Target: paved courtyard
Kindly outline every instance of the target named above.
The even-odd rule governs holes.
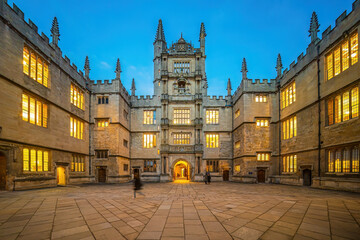
[[[269,239],[273,240],[290,239],[360,239],[360,194],[321,190],[302,187],[263,184],[255,185],[232,183],[213,183],[209,185],[198,183],[176,183],[145,184],[143,191],[145,196],[140,195],[134,200],[131,184],[106,185],[88,185],[61,187],[57,188],[16,192],[0,192],[0,239],[77,239],[192,239],[196,240],[207,239]]]

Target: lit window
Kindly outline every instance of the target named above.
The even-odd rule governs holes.
[[[29,48],[24,46],[23,51],[23,73],[29,76],[34,80],[43,85],[46,87],[48,86],[48,76],[49,72],[47,63],[39,56],[33,51],[29,49]]]
[[[206,134],[206,147],[209,148],[218,148],[219,138],[219,134]]]
[[[144,113],[144,119],[143,124],[156,124],[156,111],[154,110],[145,110]]]
[[[342,71],[345,71],[349,66],[349,43],[350,42],[346,41],[342,44]]]
[[[267,97],[263,95],[256,95],[255,100],[257,102],[267,102]]]
[[[72,155],[71,166],[71,171],[74,172],[84,172],[85,170],[85,157],[82,155],[74,155],[76,154]]]
[[[295,81],[289,85],[284,89],[282,90],[281,95],[282,108],[284,108],[288,106],[296,101],[296,88]]]
[[[256,126],[261,127],[268,127],[269,125],[269,120],[265,119],[257,119],[256,122]]]
[[[359,149],[358,147],[354,147],[352,150],[352,163],[351,161],[352,168],[352,172],[359,172]]]
[[[190,62],[174,62],[174,73],[190,73]]]
[[[152,148],[156,147],[156,134],[150,133],[152,134],[147,133],[145,134],[143,134],[143,148]]]
[[[350,116],[349,107],[349,92],[345,92],[343,95],[343,121],[349,120],[349,114]]]
[[[206,124],[219,124],[219,110],[206,110]]]
[[[173,143],[176,144],[181,144],[179,145],[186,144],[190,144],[190,133],[176,133],[174,134]]]
[[[284,140],[292,138],[297,136],[297,120],[296,116],[294,116],[286,120],[282,121],[283,137]]]
[[[22,119],[27,122],[31,122],[29,123],[34,124],[47,128],[47,117],[48,112],[47,109],[47,105],[36,99],[28,96],[29,95],[23,94],[22,95]]]
[[[235,172],[240,172],[240,165],[235,165],[235,170],[234,168]]]
[[[236,141],[238,142],[235,142],[235,148],[240,148],[240,141]]]
[[[235,113],[235,118],[236,118],[240,116],[240,110],[238,109]]]
[[[83,139],[84,122],[76,118],[72,117],[70,117],[70,136],[71,136],[77,139]]]
[[[144,172],[156,172],[156,160],[144,160]]]
[[[340,48],[337,48],[334,52],[334,71],[336,77],[341,71],[340,60]]]
[[[343,172],[350,172],[350,153],[349,149],[345,149],[343,152],[343,156],[342,163],[343,164],[342,169]]]
[[[340,172],[342,171],[341,166],[341,152],[339,149],[337,152],[336,150],[335,157],[335,172]]]
[[[73,84],[71,84],[70,95],[71,96],[71,100],[70,102],[75,106],[83,110],[84,110],[84,92],[79,88]]]
[[[219,161],[217,160],[207,160],[206,162],[207,166],[206,164],[206,170],[209,172],[219,172]]]
[[[100,127],[108,127],[109,125],[109,119],[98,119],[97,122],[97,126]]]
[[[356,87],[351,90],[351,104],[352,118],[354,118],[358,116],[359,112],[359,89],[360,88]]]
[[[329,99],[327,103],[328,111],[327,110],[328,118],[328,125],[330,125],[334,124],[334,119],[333,104],[333,99]]]
[[[48,151],[39,150],[33,149],[24,148],[23,151],[23,171],[39,172],[48,171],[49,171],[49,156]]]
[[[351,44],[351,65],[353,65],[358,62],[358,33],[357,33],[353,35],[352,35],[350,40]]]
[[[341,122],[341,97],[340,95],[336,97],[335,98],[335,123],[337,123]]]
[[[357,145],[353,146],[348,146],[344,148],[340,149],[333,150],[333,149],[327,151],[327,155],[328,167],[327,171],[330,173],[348,173],[352,172],[355,173],[359,173],[359,147],[360,146]]]
[[[174,118],[173,123],[176,124],[190,124],[190,109],[174,109]]]
[[[270,154],[268,153],[257,153],[257,161],[269,161],[269,158]]]
[[[293,173],[297,171],[297,155],[288,155],[283,157],[283,172]]]

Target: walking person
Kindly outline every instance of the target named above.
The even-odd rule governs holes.
[[[138,190],[141,190],[142,188],[142,183],[140,178],[140,174],[139,173],[135,173],[134,176],[134,200],[136,197],[136,192],[139,191],[138,193],[144,196],[144,194]]]
[[[205,184],[207,184],[208,179],[207,174],[207,172],[205,172],[204,177],[203,175]]]
[[[207,181],[209,185],[211,181],[211,177],[210,172],[207,172]]]

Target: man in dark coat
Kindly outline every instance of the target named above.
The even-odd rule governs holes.
[[[211,177],[210,172],[207,172],[207,181],[209,185],[211,181]]]

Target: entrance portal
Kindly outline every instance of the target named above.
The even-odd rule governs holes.
[[[106,181],[106,168],[104,167],[100,167],[98,170],[98,182],[101,183],[105,183]]]
[[[6,159],[5,155],[1,152],[0,153],[0,190],[5,190],[6,186]]]
[[[186,181],[190,180],[190,168],[189,164],[185,161],[180,160],[175,164],[174,169],[173,176],[174,180],[186,180]]]
[[[223,173],[223,181],[229,181],[229,170],[224,170]]]
[[[258,170],[257,173],[257,177],[258,183],[265,183],[265,170]]]
[[[311,186],[311,170],[307,169],[304,169],[303,172],[303,185],[306,186]]]
[[[66,177],[65,168],[62,166],[58,166],[57,169],[57,184],[60,185],[65,186],[66,184]]]

